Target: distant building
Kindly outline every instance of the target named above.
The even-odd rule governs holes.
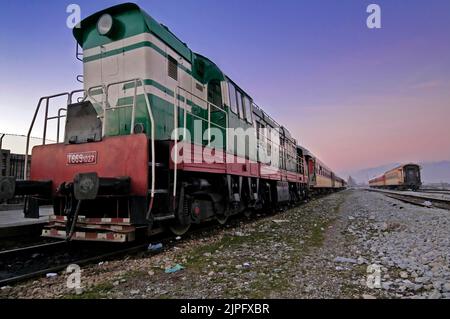
[[[13,154],[8,150],[0,150],[0,176],[14,176],[17,180],[21,180],[25,179],[24,173],[25,165],[25,155],[19,154]],[[31,155],[28,158],[28,166],[26,178],[29,178],[30,174]]]
[[[25,162],[26,137],[17,135],[5,134],[0,133],[0,176],[14,176],[18,180],[22,180],[29,177],[30,171],[31,156],[28,157],[28,167],[26,176],[24,176]],[[33,138],[30,141],[30,150],[29,154],[31,154],[31,148],[42,143],[42,139]]]
[[[5,150],[0,150],[0,176],[9,176],[10,166],[10,152]]]

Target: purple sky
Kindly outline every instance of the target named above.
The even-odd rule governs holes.
[[[352,170],[394,162],[427,161],[450,159],[450,0],[369,1],[349,0],[295,0],[261,1],[255,0],[199,1],[154,0],[150,1],[137,1],[150,15],[165,24],[194,50],[211,58],[231,77],[250,93],[257,103],[281,123],[285,124],[299,141],[319,156],[331,167],[342,173]],[[76,2],[81,6],[83,17],[121,1],[34,1],[26,0],[8,1],[0,0],[2,8],[0,13],[0,131],[25,135],[39,96],[80,88],[74,77],[82,72],[82,66],[74,57],[75,43],[70,31],[66,26],[66,5]],[[378,3],[382,9],[382,30],[369,30],[366,26],[366,6],[371,3]]]

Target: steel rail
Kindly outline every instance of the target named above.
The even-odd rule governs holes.
[[[13,276],[8,278],[0,279],[0,287],[13,284],[18,283],[45,275],[49,273],[56,273],[65,270],[70,265],[77,264],[75,265],[81,266],[96,263],[94,262],[102,261],[119,256],[132,253],[136,253],[140,251],[144,252],[148,252],[147,248],[148,248],[150,241],[146,241],[145,243],[140,243],[131,247],[109,252],[95,256],[79,259],[64,263],[63,264],[46,268],[16,276]],[[187,235],[191,237],[206,231],[214,231],[222,226],[217,224],[212,225],[206,224],[207,226],[200,227],[196,230],[190,231]],[[170,234],[158,239],[158,241],[164,244],[164,247],[170,247],[171,242],[173,246],[173,235]],[[19,249],[3,252],[5,254],[15,252],[21,253],[23,251],[27,250],[27,248],[23,249],[24,250]],[[168,249],[164,248],[155,253],[160,253]],[[29,247],[29,250],[40,247],[38,246]],[[66,241],[57,243],[68,243]],[[161,233],[163,229],[158,229]],[[158,234],[156,229],[154,234]]]
[[[39,270],[21,275],[7,278],[0,280],[0,287],[24,281],[30,279],[39,277],[48,273],[54,273],[59,272],[65,269],[70,265],[75,264],[80,266],[107,259],[112,257],[121,255],[139,250],[144,249],[148,246],[148,242],[147,244],[142,244],[124,249],[116,251],[110,252],[96,256],[72,261],[60,265]]]
[[[67,241],[59,241],[57,242],[47,243],[39,245],[30,246],[19,248],[12,249],[10,250],[0,251],[0,258],[4,259],[6,256],[11,255],[16,255],[35,252],[39,251],[39,250],[52,248],[60,246],[67,245]]]
[[[434,194],[450,194],[450,190],[446,190],[432,189],[420,189],[419,192]]]
[[[369,191],[376,192],[384,194],[389,197],[405,202],[416,205],[424,207],[433,208],[438,208],[448,210],[450,210],[450,199],[442,199],[425,196],[422,196],[418,194],[407,194],[391,191],[382,190],[378,189],[366,189]],[[429,205],[427,202],[432,203]]]

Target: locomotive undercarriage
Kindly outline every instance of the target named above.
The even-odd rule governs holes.
[[[307,198],[306,186],[294,183],[286,183],[285,188],[280,192],[279,182],[239,176],[215,176],[211,174],[193,174],[185,172],[184,180],[181,193],[177,200],[180,204],[175,214],[176,216],[175,220],[169,223],[169,227],[175,234],[180,235],[189,229],[190,225],[216,219],[221,224],[225,224],[230,216],[240,214],[244,214],[249,218],[255,211],[270,211],[296,205]]]
[[[383,186],[372,186],[372,188],[384,189],[388,190],[401,191],[411,191],[416,192],[420,190],[421,184],[417,185],[418,184],[413,184],[409,185],[401,185]]]
[[[30,218],[39,218],[39,206],[53,203],[54,214],[43,230],[43,236],[61,239],[118,242],[132,241],[141,235],[150,234],[154,228],[168,228],[177,235],[184,234],[191,225],[211,220],[215,220],[224,225],[230,216],[242,213],[249,217],[254,211],[271,210],[287,207],[306,199],[306,188],[300,184],[267,180],[249,177],[191,172],[179,170],[175,195],[173,197],[174,170],[168,169],[169,142],[157,142],[156,172],[156,188],[153,200],[149,197],[130,196],[131,179],[127,177],[105,178],[93,173],[78,173],[72,181],[63,183],[56,188],[56,194],[52,194],[53,181],[18,181],[2,179],[2,194],[8,197],[16,195],[26,195],[25,215]]]
[[[216,219],[221,224],[225,224],[230,216],[243,213],[249,218],[253,212],[281,209],[297,204],[307,198],[306,186],[300,184],[274,181],[238,176],[228,176],[180,171],[176,197],[172,196],[168,190],[174,185],[169,182],[166,191],[159,190],[155,196],[151,213],[149,213],[150,198],[129,196],[130,178],[102,178],[93,173],[76,175],[73,183],[65,183],[58,187],[57,195],[53,198],[38,196],[36,191],[31,191],[32,195],[28,196],[26,208],[30,217],[39,215],[39,206],[43,203],[53,201],[54,214],[43,230],[42,236],[61,239],[118,242],[134,241],[138,236],[150,234],[153,228],[169,228],[175,235],[181,235],[188,231],[191,225]],[[164,176],[169,181],[173,178],[173,172],[160,166],[156,171],[158,184]],[[42,194],[51,181],[38,186]]]

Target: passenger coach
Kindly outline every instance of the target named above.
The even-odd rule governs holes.
[[[411,190],[416,191],[421,188],[422,183],[421,178],[421,169],[419,165],[415,164],[405,164],[407,165],[402,165],[391,170],[378,177],[371,180],[369,182],[370,187],[375,188],[395,189],[404,190]]]

